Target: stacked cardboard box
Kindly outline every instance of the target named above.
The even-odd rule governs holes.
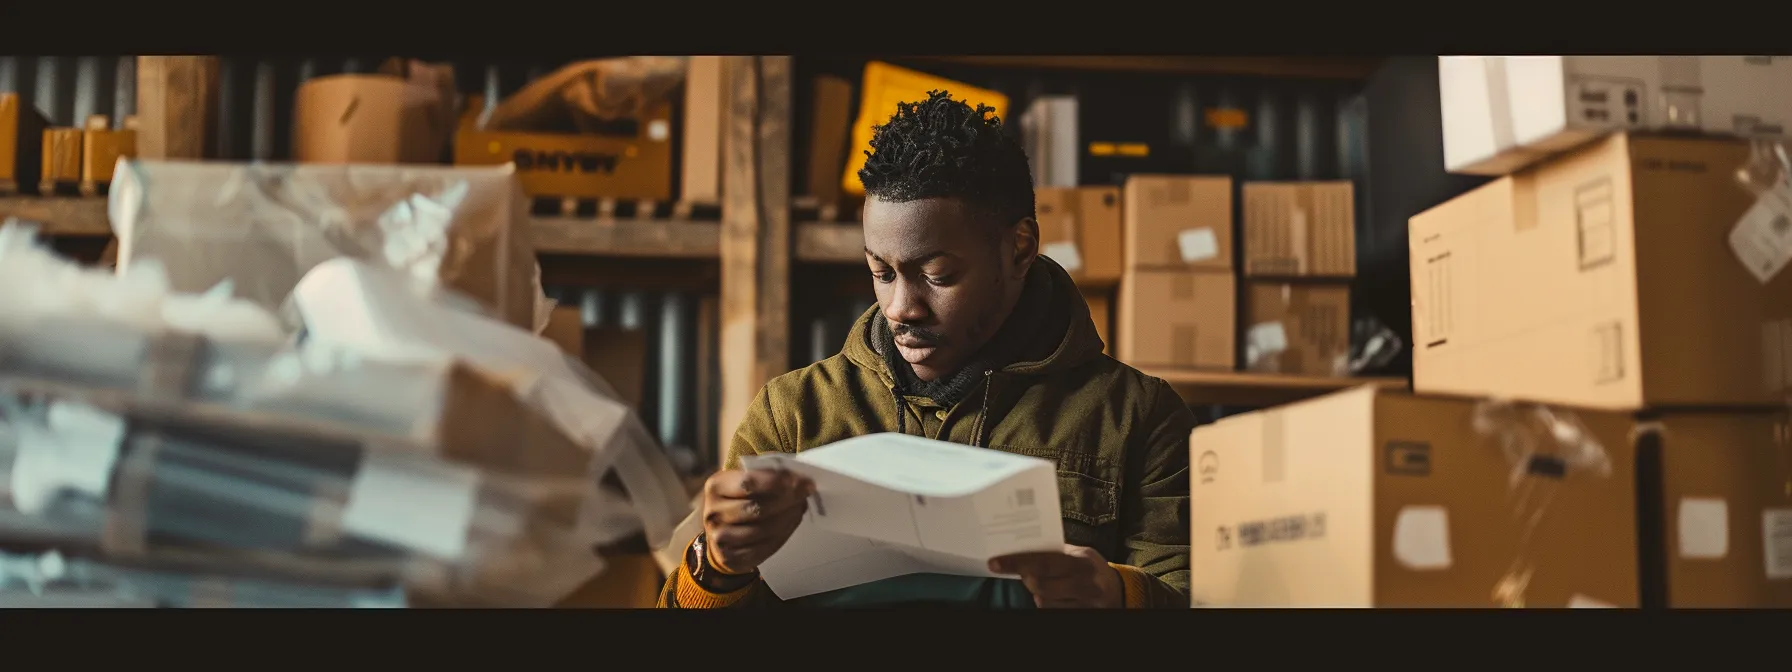
[[[1197,603],[1256,606],[1571,606],[1792,607],[1792,454],[1784,406],[1792,374],[1792,279],[1772,271],[1792,246],[1772,192],[1759,201],[1735,179],[1757,154],[1740,138],[1609,135],[1572,149],[1530,147],[1545,154],[1519,162],[1515,172],[1411,219],[1415,394],[1362,389],[1221,421],[1193,432],[1193,596]],[[1706,99],[1720,100],[1738,81],[1706,81]],[[1513,99],[1512,109],[1533,109],[1547,101]]]
[[[1234,365],[1236,283],[1233,274],[1232,214],[1233,186],[1230,177],[1135,175],[1127,180],[1123,193],[1124,265],[1118,301],[1117,358],[1137,367],[1168,366],[1230,370]]]
[[[1243,214],[1243,272],[1246,288],[1240,312],[1243,327],[1245,368],[1254,371],[1324,376],[1347,375],[1350,341],[1350,280],[1355,274],[1354,186],[1348,181],[1327,182],[1249,183],[1242,186]]]

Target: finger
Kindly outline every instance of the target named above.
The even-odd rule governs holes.
[[[806,500],[800,497],[788,496],[774,499],[722,499],[708,505],[704,520],[707,527],[712,528],[733,525],[751,524],[764,520],[782,518],[793,514],[798,516],[806,506]]]

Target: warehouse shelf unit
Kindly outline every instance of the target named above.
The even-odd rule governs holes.
[[[701,219],[535,216],[531,221],[548,291],[564,304],[581,306],[588,327],[612,325],[649,331],[651,372],[641,410],[667,443],[689,446],[714,463],[757,390],[772,377],[837,351],[847,325],[872,303],[860,273],[863,239],[850,203],[821,203],[793,192],[805,129],[798,129],[802,75],[816,68],[851,68],[821,57],[734,56],[723,59],[731,105],[724,137],[723,196],[719,221]],[[137,114],[140,157],[281,160],[290,155],[291,94],[302,81],[323,74],[367,71],[372,59],[284,59],[201,56],[145,56],[100,63],[97,57],[50,57],[0,62],[0,88],[15,87],[70,123],[79,113]],[[1254,58],[1138,56],[960,56],[891,58],[1006,92],[1018,105],[1040,95],[1078,92],[1088,81],[1143,76],[1203,77],[1217,83],[1190,94],[1238,106],[1257,85],[1265,118],[1293,120],[1252,130],[1266,139],[1277,133],[1293,138],[1247,167],[1265,177],[1348,177],[1351,170],[1335,131],[1321,129],[1334,104],[1326,84],[1364,80],[1375,65],[1372,59]],[[1173,382],[1192,404],[1256,405],[1310,396],[1361,382],[1396,384],[1400,382],[1166,371],[1152,373]],[[36,221],[52,236],[88,239],[109,236],[105,198],[0,197],[0,214]],[[463,88],[499,98],[547,67],[456,61]],[[826,301],[804,302],[793,312],[793,292],[807,299],[817,287]],[[1277,81],[1307,82],[1282,93],[1268,93]]]

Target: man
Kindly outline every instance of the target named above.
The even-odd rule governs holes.
[[[701,511],[703,529],[661,592],[661,607],[925,605],[987,607],[1188,607],[1188,440],[1194,417],[1169,385],[1105,356],[1085,302],[1065,270],[1039,254],[1039,234],[1027,156],[985,105],[973,108],[934,91],[925,102],[902,104],[888,123],[875,129],[868,161],[859,174],[868,195],[863,215],[866,259],[879,303],[858,319],[839,355],[772,380],[759,394],[734,437],[724,470],[708,479]],[[876,432],[899,432],[1047,459],[1057,463],[1066,546],[1062,551],[991,559],[994,573],[1019,575],[1021,580],[924,574],[898,577],[783,602],[757,577],[756,568],[783,545],[801,520],[812,484],[790,473],[739,470],[743,455],[798,451]]]

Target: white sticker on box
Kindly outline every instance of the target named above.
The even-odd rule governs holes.
[[[1568,608],[1615,608],[1615,605],[1577,593],[1572,595],[1568,603]]]
[[[343,528],[349,532],[370,539],[394,544],[447,560],[458,559],[466,550],[469,529],[478,499],[479,475],[474,470],[442,463],[374,453],[366,457],[350,489],[348,504],[343,515]]]
[[[1725,558],[1728,551],[1728,512],[1726,499],[1718,498],[1701,498],[1687,497],[1680,500],[1678,511],[1678,544],[1680,557],[1687,559],[1713,560]]]
[[[1204,227],[1191,229],[1180,232],[1177,239],[1182,259],[1185,263],[1193,263],[1216,258],[1219,254],[1219,249],[1216,232],[1211,228]]]
[[[1763,510],[1763,540],[1766,566],[1765,571],[1767,578],[1771,580],[1780,580],[1792,578],[1792,509],[1785,508]]]
[[[1734,226],[1729,235],[1729,245],[1743,266],[1761,283],[1766,283],[1781,271],[1792,258],[1792,192],[1792,185],[1782,182],[1774,188],[1763,193]]]
[[[670,136],[669,122],[664,120],[654,120],[648,123],[648,135],[650,140],[658,142],[662,142],[668,140]]]
[[[1254,367],[1265,358],[1274,356],[1287,350],[1287,336],[1285,327],[1279,322],[1267,322],[1252,326],[1246,333],[1246,365]]]
[[[1397,515],[1394,531],[1393,550],[1394,556],[1401,564],[1409,569],[1420,571],[1448,569],[1452,564],[1452,559],[1447,511],[1443,506],[1410,506],[1402,508]]]
[[[1068,241],[1059,241],[1045,244],[1042,249],[1042,254],[1053,259],[1068,272],[1077,272],[1083,268],[1080,252],[1076,243]]]

